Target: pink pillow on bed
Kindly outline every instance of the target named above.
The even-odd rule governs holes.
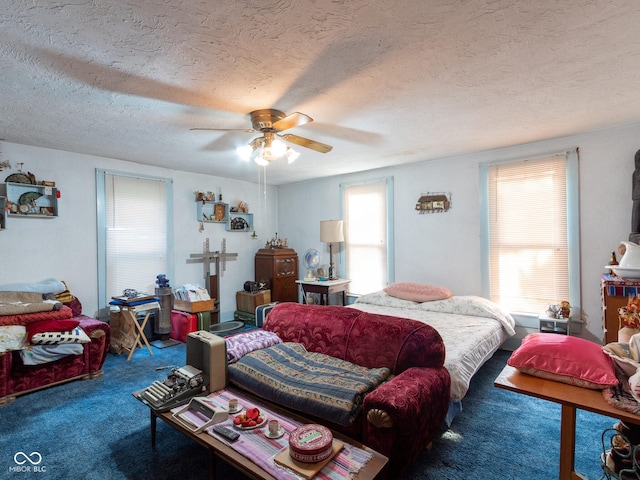
[[[383,289],[386,294],[394,297],[417,302],[423,302],[446,299],[452,296],[452,292],[447,288],[410,282],[397,282]]]
[[[612,359],[603,350],[601,345],[581,338],[551,333],[533,333],[528,335],[523,339],[520,347],[514,351],[507,363],[524,373],[577,386],[594,389],[601,389],[618,384]]]

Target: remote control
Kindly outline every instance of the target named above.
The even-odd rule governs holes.
[[[215,432],[219,434],[231,442],[236,441],[240,435],[236,432],[228,428],[221,424],[215,424],[212,428]]]

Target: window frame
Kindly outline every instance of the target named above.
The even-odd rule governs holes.
[[[572,307],[572,316],[575,321],[580,321],[581,317],[580,251],[579,226],[579,148],[574,148],[560,151],[505,160],[495,160],[479,164],[480,196],[480,213],[481,217],[480,230],[481,270],[481,295],[486,298],[491,298],[490,249],[489,206],[489,187],[488,182],[489,168],[497,164],[522,163],[556,155],[564,155],[566,159],[566,197],[568,264],[569,300]],[[545,312],[510,312],[519,324],[533,326],[532,320],[537,321],[538,315]]]
[[[98,310],[98,318],[109,318],[109,307],[106,290],[107,254],[106,236],[107,232],[106,225],[106,176],[110,175],[127,177],[153,181],[159,181],[164,183],[165,187],[166,215],[166,272],[157,272],[166,274],[168,279],[174,278],[175,267],[174,256],[173,187],[173,179],[164,177],[140,174],[114,170],[96,169],[96,202],[97,224],[97,236]]]
[[[341,183],[339,187],[340,195],[340,217],[344,220],[346,226],[345,211],[345,205],[344,201],[346,188],[384,182],[385,186],[385,198],[386,210],[385,214],[386,220],[386,252],[387,286],[395,282],[394,233],[394,176],[385,176],[363,181]],[[349,278],[349,274],[346,263],[348,247],[346,240],[344,247],[340,253],[340,264],[345,266],[345,277]],[[354,292],[355,296],[372,292]]]

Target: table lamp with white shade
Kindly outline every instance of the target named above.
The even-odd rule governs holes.
[[[320,222],[320,241],[323,242],[329,243],[330,257],[329,280],[336,280],[338,278],[334,264],[332,250],[333,243],[344,242],[343,225],[343,220],[325,220]]]

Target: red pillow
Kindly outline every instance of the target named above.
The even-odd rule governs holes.
[[[31,323],[26,325],[27,333],[27,341],[30,341],[33,335],[45,332],[62,332],[72,330],[79,326],[80,321],[72,319],[61,319],[57,320],[44,320]]]
[[[533,333],[528,335],[523,339],[520,347],[513,352],[507,363],[524,373],[577,386],[594,389],[601,389],[618,384],[612,359],[604,352],[601,345],[581,338],[551,333]]]

